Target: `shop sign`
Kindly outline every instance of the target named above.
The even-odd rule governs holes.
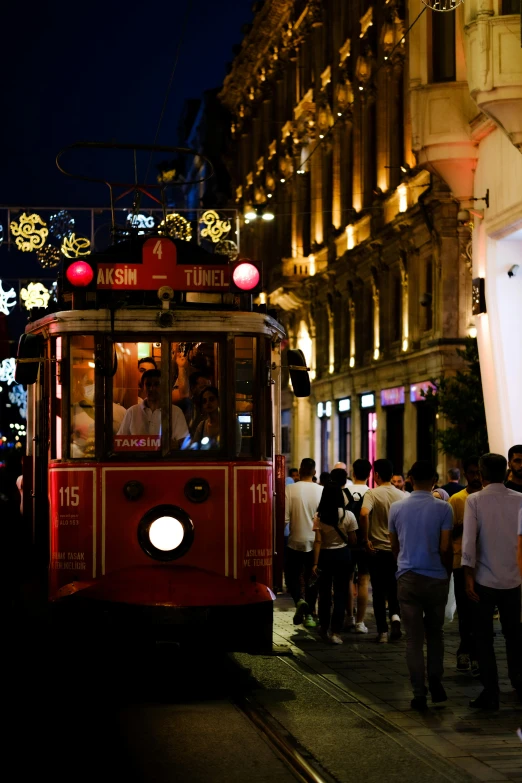
[[[375,394],[373,393],[362,394],[360,400],[360,405],[363,409],[367,408],[371,408],[375,407]]]
[[[400,387],[395,387],[381,390],[380,394],[381,396],[381,406],[402,405],[404,404],[404,386],[398,386]]]
[[[410,399],[413,403],[417,402],[421,402],[426,401],[422,393],[425,393],[431,388],[435,394],[437,390],[435,385],[429,381],[425,381],[410,385]]]

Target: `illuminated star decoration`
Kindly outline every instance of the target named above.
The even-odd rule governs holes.
[[[0,282],[0,312],[7,316],[11,308],[13,308],[16,304],[16,293],[13,287],[8,291],[4,291],[1,279]]]
[[[185,241],[190,241],[192,237],[192,229],[188,220],[177,213],[172,213],[167,215],[165,220],[161,221],[159,228],[159,233],[164,236]]]
[[[10,224],[11,233],[16,237],[15,243],[20,251],[24,252],[32,252],[43,247],[49,233],[46,224],[38,214],[34,213],[29,215],[24,212],[20,217],[18,222],[14,221]],[[39,224],[42,228],[36,228]]]
[[[53,246],[48,244],[36,252],[37,259],[43,268],[52,268],[57,266],[61,260],[61,253],[59,249]]]
[[[50,297],[52,292],[47,289],[41,282],[30,282],[26,288],[22,288],[20,292],[20,298],[24,301],[26,309],[39,308],[47,308]]]
[[[64,237],[61,247],[61,252],[65,257],[70,259],[75,258],[89,254],[90,250],[90,241],[86,238],[82,237],[78,237],[73,233],[68,237]]]
[[[63,239],[71,234],[74,228],[75,222],[74,218],[71,217],[68,212],[64,210],[61,210],[50,217],[49,222],[50,232],[52,236],[59,240]]]
[[[9,385],[13,384],[15,379],[15,372],[16,360],[13,358],[9,358],[3,360],[0,365],[0,382],[3,382]]]
[[[2,245],[4,236],[3,233],[3,226],[4,225],[0,224],[0,246]]]
[[[230,232],[231,228],[230,222],[226,220],[221,220],[217,212],[213,210],[208,210],[200,217],[200,223],[202,223],[206,226],[201,231],[201,237],[206,237],[210,238],[212,242],[217,243]]]
[[[21,418],[26,419],[27,417],[27,392],[21,384],[18,384],[13,386],[12,390],[9,391],[8,396],[11,403],[18,406],[19,412]]]

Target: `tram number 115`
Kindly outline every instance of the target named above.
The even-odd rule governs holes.
[[[251,484],[250,490],[252,493],[252,501],[255,505],[255,503],[267,503],[268,497],[267,488],[267,484]]]
[[[60,506],[79,506],[79,486],[74,486],[72,487],[60,487],[59,491],[60,495]]]

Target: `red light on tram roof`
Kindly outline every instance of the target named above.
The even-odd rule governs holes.
[[[86,287],[92,282],[94,275],[93,269],[87,262],[80,260],[73,262],[67,269],[66,274],[67,279],[73,286],[82,287]]]
[[[246,261],[245,261],[238,264],[233,271],[232,275],[232,279],[235,286],[243,291],[248,292],[255,288],[259,284],[260,278],[260,274],[258,268],[251,263]]]

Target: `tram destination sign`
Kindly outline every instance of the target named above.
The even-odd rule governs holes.
[[[207,291],[224,292],[229,290],[230,277],[228,265],[177,264],[176,245],[168,238],[150,238],[143,245],[141,264],[109,263],[99,263],[97,267],[96,286],[98,290],[156,290],[163,286],[168,286],[179,291]]]

